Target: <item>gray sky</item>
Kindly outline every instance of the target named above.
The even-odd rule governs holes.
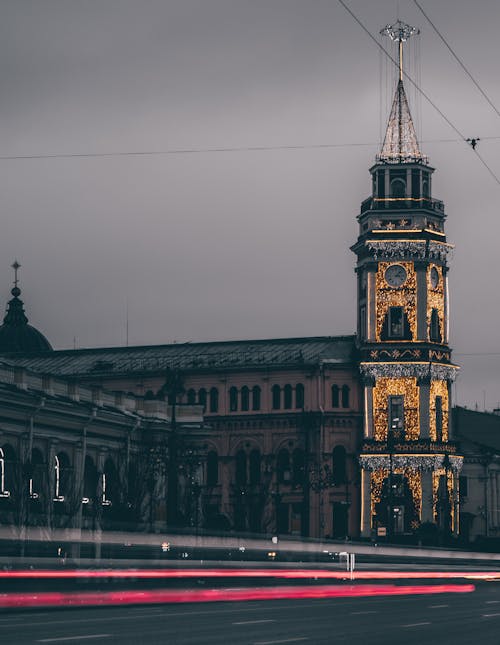
[[[0,7],[0,156],[335,144],[364,144],[341,147],[283,150],[18,160],[0,160],[0,188],[3,224],[0,239],[0,297],[6,303],[12,284],[11,264],[16,256],[21,263],[21,284],[28,317],[59,348],[98,346],[124,345],[129,308],[129,344],[340,334],[355,332],[355,258],[348,248],[357,239],[356,214],[370,191],[369,173],[380,139],[381,105],[388,101],[378,49],[336,0],[2,0]],[[446,201],[448,240],[456,245],[450,271],[452,348],[462,370],[456,387],[458,403],[492,408],[500,401],[500,306],[497,271],[500,189],[470,149],[431,107],[408,89],[423,148],[435,168],[433,196]],[[373,35],[398,16],[422,29],[420,64],[422,88],[466,137],[482,137],[478,150],[500,177],[500,137],[500,119],[462,71],[411,0],[345,0]],[[419,0],[426,11],[500,110],[499,57],[500,4],[495,0]]]

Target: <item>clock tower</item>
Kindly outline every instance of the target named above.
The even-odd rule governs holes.
[[[458,368],[452,364],[448,338],[448,257],[451,247],[447,242],[444,227],[446,217],[443,202],[432,197],[432,168],[420,150],[403,83],[403,44],[417,29],[398,21],[381,31],[397,43],[399,51],[399,75],[382,149],[371,169],[372,195],[362,203],[359,217],[359,236],[352,250],[357,255],[358,313],[357,335],[364,400],[364,437],[360,456],[361,476],[361,536],[386,535],[391,539],[403,534],[416,533],[422,523],[435,523],[443,536],[457,534],[459,525],[458,478],[463,459],[457,455],[451,424],[451,386]]]

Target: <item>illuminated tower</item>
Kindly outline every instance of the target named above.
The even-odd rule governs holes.
[[[358,341],[364,393],[364,436],[360,459],[362,478],[361,534],[366,537],[374,534],[391,536],[416,532],[423,521],[436,523],[443,535],[458,532],[458,475],[462,463],[452,439],[451,416],[451,384],[458,368],[451,363],[451,352],[448,346],[448,322],[447,259],[451,246],[446,241],[444,230],[445,215],[443,202],[432,198],[431,181],[433,170],[420,150],[403,83],[403,43],[418,30],[398,21],[381,31],[397,43],[399,54],[399,77],[382,148],[371,171],[373,195],[362,203],[359,220],[359,237],[352,249],[357,256],[358,308]]]

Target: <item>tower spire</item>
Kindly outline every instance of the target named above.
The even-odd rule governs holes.
[[[427,162],[427,158],[420,152],[414,124],[412,119],[403,82],[403,44],[412,36],[421,33],[418,29],[407,24],[398,19],[393,25],[387,25],[380,31],[381,35],[385,35],[398,44],[398,51],[399,77],[384,140],[381,151],[377,157],[377,161],[392,163],[398,163]]]

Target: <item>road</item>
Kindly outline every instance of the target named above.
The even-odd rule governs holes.
[[[405,645],[441,643],[445,645],[498,645],[500,641],[500,583],[478,583],[474,593],[386,597],[348,598],[309,600],[283,600],[146,606],[20,611],[0,614],[0,642],[4,645],[46,644],[146,645],[284,645],[298,643],[307,645],[340,643],[369,645],[401,643]]]

